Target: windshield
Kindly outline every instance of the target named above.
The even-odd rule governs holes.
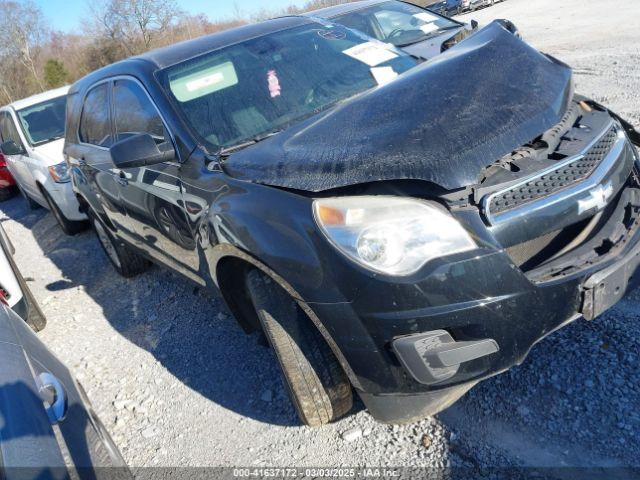
[[[19,119],[28,142],[33,146],[41,145],[64,137],[65,129],[66,96],[62,96],[50,100],[27,107],[17,111]]]
[[[336,25],[326,26],[314,23],[277,32],[211,52],[169,68],[160,73],[161,81],[185,118],[210,151],[258,140],[353,96],[387,82],[416,65],[415,59],[389,46]]]
[[[390,1],[333,18],[330,20],[345,26],[362,32],[381,41],[390,43],[398,47],[406,46],[421,41],[442,31],[455,28],[461,28],[460,24],[413,5],[394,1]]]

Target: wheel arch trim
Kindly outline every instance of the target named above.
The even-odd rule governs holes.
[[[237,309],[232,308],[228,300],[225,296],[223,288],[220,284],[221,279],[219,277],[221,263],[232,259],[242,261],[246,263],[250,266],[256,268],[266,275],[283,289],[291,296],[310,319],[327,343],[348,377],[353,387],[362,391],[362,388],[357,376],[342,353],[336,342],[320,320],[313,309],[302,297],[285,279],[272,269],[252,255],[237,247],[229,244],[220,244],[214,247],[215,254],[211,264],[211,270],[215,284],[225,302],[231,311],[236,315]],[[249,323],[243,319],[235,319],[246,332]]]

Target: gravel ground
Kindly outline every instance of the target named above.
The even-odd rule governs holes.
[[[91,232],[66,238],[45,210],[29,212],[20,197],[0,204],[0,220],[16,246],[18,263],[48,317],[49,325],[39,336],[71,368],[85,388],[130,466],[354,466],[358,465],[393,466],[640,466],[640,323],[640,294],[635,292],[595,322],[578,321],[537,344],[524,364],[481,384],[445,413],[409,426],[377,425],[360,404],[349,417],[319,430],[300,426],[288,401],[271,351],[259,345],[255,336],[245,336],[218,300],[209,298],[182,279],[157,267],[134,279],[125,281],[113,271]],[[535,46],[575,66],[578,91],[603,102],[640,125],[640,3],[599,0],[536,1],[512,0],[467,16],[485,23],[494,18],[509,18],[519,26],[524,37]]]

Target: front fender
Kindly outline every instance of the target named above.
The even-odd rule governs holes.
[[[305,196],[274,188],[244,182],[230,181],[211,204],[205,217],[206,229],[201,225],[197,227],[201,233],[204,229],[208,234],[198,236],[209,244],[205,249],[210,272],[216,272],[218,262],[227,255],[240,255],[250,262],[258,262],[285,280],[296,293],[296,298],[311,303],[329,303],[348,302],[355,296],[356,290],[339,286],[340,269],[345,261],[326,241],[316,227],[312,213],[312,199]]]

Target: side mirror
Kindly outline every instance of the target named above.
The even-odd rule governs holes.
[[[142,167],[160,163],[175,159],[175,152],[173,147],[167,151],[160,151],[153,137],[148,134],[135,134],[116,143],[109,148],[113,163],[119,168],[131,168]]]
[[[497,19],[496,21],[499,23],[506,29],[520,39],[520,35],[518,30],[514,23],[509,20],[503,19]]]
[[[25,153],[24,149],[19,146],[12,140],[7,141],[0,144],[0,152],[6,155],[20,155]]]
[[[473,31],[477,29],[479,24],[476,20],[472,19],[470,23]]]

